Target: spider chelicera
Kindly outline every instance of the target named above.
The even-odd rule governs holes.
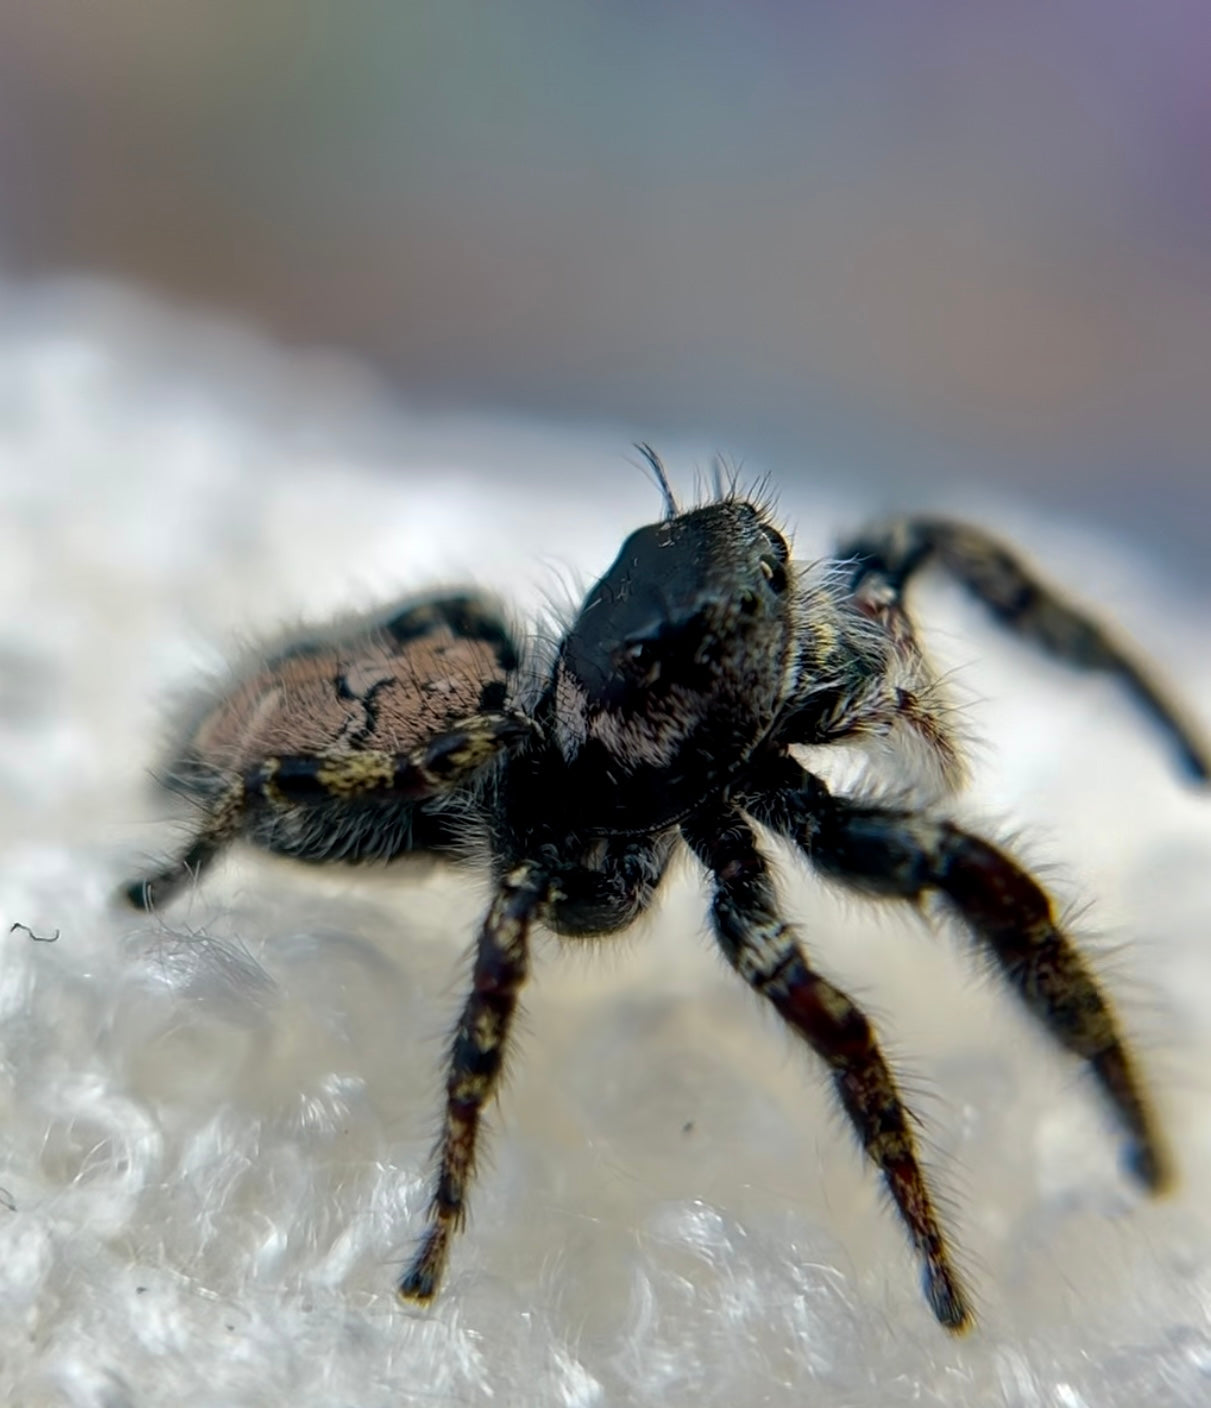
[[[835,793],[796,759],[793,749],[879,736],[932,762],[936,798],[960,784],[964,767],[933,675],[917,643],[904,600],[911,578],[930,561],[945,567],[1011,629],[1074,666],[1114,674],[1175,743],[1186,772],[1206,782],[1211,756],[1143,668],[1111,634],[1038,580],[1011,551],[979,529],[936,518],[907,518],[854,538],[828,564],[797,564],[766,506],[720,484],[710,503],[680,511],[656,455],[644,450],[667,500],[664,518],[631,534],[553,651],[521,650],[496,604],[474,593],[414,599],[379,615],[331,627],[259,660],[197,710],[169,767],[169,783],[200,803],[202,821],[177,862],[123,892],[143,909],[167,900],[237,838],[308,861],[385,861],[404,854],[489,855],[496,889],[478,936],[472,982],[449,1048],[445,1108],[426,1232],[398,1288],[408,1300],[433,1297],[465,1213],[483,1110],[498,1086],[536,922],[569,939],[620,932],[650,905],[675,847],[686,844],[711,880],[713,930],[726,959],[826,1064],[844,1112],[885,1182],[923,1267],[926,1296],[940,1323],[958,1332],[972,1316],[918,1159],[913,1123],[867,1017],[813,962],[779,906],[758,828],[788,839],[819,872],[863,894],[914,901],[933,894],[955,915],[1043,1028],[1092,1070],[1123,1130],[1133,1175],[1150,1191],[1164,1187],[1171,1167],[1139,1074],[1113,1012],[1039,882],[1001,848],[949,820],[935,799],[894,805]]]

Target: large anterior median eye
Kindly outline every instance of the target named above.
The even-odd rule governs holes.
[[[651,638],[627,641],[615,652],[613,658],[616,669],[633,684],[644,685],[653,683],[660,676],[661,662],[657,642]]]
[[[709,616],[704,612],[698,612],[680,619],[671,619],[624,639],[611,655],[615,673],[633,687],[647,688],[660,681],[665,684],[676,682],[686,683],[688,678],[701,668],[713,637]]]

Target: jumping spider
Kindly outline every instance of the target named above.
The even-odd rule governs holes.
[[[962,781],[962,760],[904,604],[911,578],[931,561],[947,569],[1009,628],[1074,666],[1114,674],[1178,747],[1185,771],[1206,782],[1211,755],[1145,671],[1103,628],[1036,579],[1011,551],[978,529],[931,517],[901,520],[852,539],[830,564],[797,564],[767,508],[718,483],[711,502],[679,510],[658,459],[644,449],[666,499],[664,518],[631,534],[548,660],[528,661],[493,603],[474,594],[419,599],[284,650],[240,678],[192,720],[169,780],[199,803],[203,820],[177,862],[123,892],[140,909],[167,901],[238,837],[309,862],[386,860],[411,852],[464,860],[478,846],[490,854],[496,892],[478,935],[472,983],[449,1048],[445,1109],[426,1233],[398,1288],[405,1299],[432,1298],[466,1208],[482,1112],[498,1085],[536,922],[569,939],[623,931],[651,904],[675,847],[686,843],[712,881],[712,928],[726,959],[828,1066],[842,1107],[888,1188],[922,1264],[925,1292],[940,1323],[961,1332],[972,1317],[918,1160],[912,1121],[866,1015],[818,971],[779,906],[757,827],[787,838],[818,871],[862,894],[915,901],[933,893],[955,914],[1052,1039],[1088,1064],[1122,1127],[1134,1175],[1148,1191],[1161,1190],[1171,1173],[1164,1143],[1116,1018],[1041,885],[1001,848],[954,824],[934,804],[889,804],[834,793],[794,757],[794,748],[879,736],[929,757],[944,791]]]

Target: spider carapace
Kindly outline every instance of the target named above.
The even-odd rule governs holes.
[[[722,486],[707,504],[680,511],[655,454],[647,454],[667,499],[664,518],[631,534],[553,651],[519,646],[496,604],[474,593],[411,600],[377,616],[337,625],[259,659],[194,712],[168,770],[169,782],[201,803],[203,819],[177,863],[123,891],[140,908],[165,901],[238,837],[305,860],[386,860],[407,853],[489,858],[496,888],[477,940],[471,984],[449,1048],[445,1107],[425,1234],[398,1287],[403,1297],[424,1302],[434,1295],[467,1205],[482,1117],[503,1068],[535,923],[571,938],[620,932],[650,905],[674,848],[687,845],[710,881],[712,930],[727,961],[821,1059],[865,1152],[881,1174],[921,1262],[929,1305],[945,1327],[962,1331],[972,1315],[918,1158],[913,1122],[869,1020],[851,998],[819,971],[779,906],[760,830],[786,838],[811,867],[861,894],[915,901],[934,895],[954,915],[1051,1038],[1089,1066],[1120,1125],[1134,1176],[1150,1191],[1163,1188],[1171,1172],[1164,1144],[1120,1024],[1042,886],[1007,851],[947,819],[944,798],[962,783],[963,766],[937,681],[917,643],[904,596],[914,574],[932,560],[951,572],[1013,630],[1075,666],[1114,674],[1174,742],[1186,771],[1206,782],[1210,754],[1148,674],[1112,635],[1036,578],[1013,552],[980,530],[941,519],[903,519],[853,539],[829,563],[800,565],[764,505]],[[919,802],[894,804],[836,793],[800,763],[793,750],[877,737],[927,763]]]

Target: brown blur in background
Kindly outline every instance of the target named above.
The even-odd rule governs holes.
[[[320,5],[307,0],[0,0],[0,270],[16,278],[84,271],[133,279],[168,296],[253,318],[275,337],[367,354],[415,406],[461,406],[618,423],[620,456],[630,435],[688,435],[770,468],[777,479],[829,474],[890,503],[943,502],[989,485],[1132,536],[1205,584],[1211,500],[1211,8],[1202,0],[1071,0],[1066,5],[736,0],[523,0],[505,5],[436,0]]]

